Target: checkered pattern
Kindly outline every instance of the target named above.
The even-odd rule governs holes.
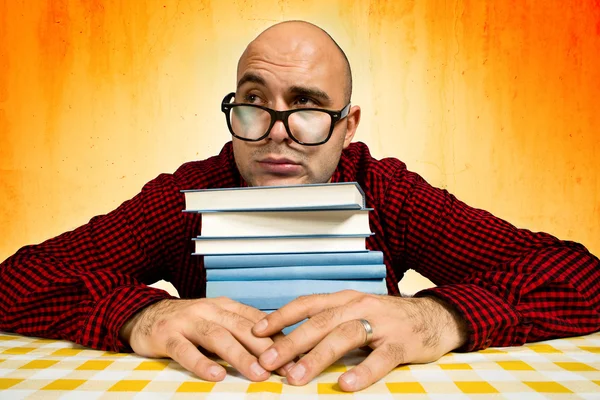
[[[518,345],[525,342],[586,334],[600,330],[600,261],[579,244],[559,240],[547,234],[520,229],[484,211],[469,207],[444,190],[433,188],[396,158],[374,159],[365,144],[353,143],[344,151],[331,182],[357,181],[365,192],[367,206],[374,209],[369,214],[370,226],[375,235],[367,238],[367,248],[384,252],[389,294],[398,294],[398,281],[408,269],[413,269],[432,280],[437,286],[416,295],[441,297],[465,319],[468,334],[466,343],[461,350],[470,351],[488,347]],[[163,174],[144,186],[141,192],[107,215],[94,217],[89,223],[38,245],[24,247],[0,265],[0,330],[28,335],[68,340],[95,349],[118,351],[131,350],[119,337],[119,330],[136,311],[170,295],[147,285],[163,279],[172,283],[183,298],[199,298],[205,296],[205,275],[201,257],[193,256],[193,237],[201,233],[201,214],[183,213],[184,199],[180,189],[237,187],[246,185],[235,165],[231,143],[227,143],[218,156],[182,165],[174,174]]]
[[[587,336],[549,341],[509,348],[491,348],[474,353],[450,353],[434,363],[398,367],[376,384],[358,393],[348,394],[341,392],[336,383],[339,376],[364,358],[364,354],[358,351],[350,354],[328,369],[308,385],[301,387],[289,386],[280,376],[272,376],[267,382],[251,383],[223,362],[229,372],[224,381],[215,384],[199,380],[172,361],[145,359],[132,354],[112,353],[87,349],[67,342],[33,338],[0,333],[0,399],[69,398],[85,399],[118,398],[184,398],[237,399],[246,398],[297,399],[346,398],[365,399],[424,398],[478,398],[482,399],[499,398],[520,399],[600,398],[600,333]]]

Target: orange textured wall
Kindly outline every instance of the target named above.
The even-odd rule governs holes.
[[[376,156],[398,156],[433,184],[447,188],[469,204],[489,210],[519,226],[548,231],[563,238],[581,241],[596,254],[600,253],[600,113],[597,109],[600,92],[600,1],[554,2],[539,0],[484,1],[466,0],[324,1],[120,0],[0,0],[0,261],[27,243],[34,243],[80,225],[94,215],[108,211],[136,193],[144,183],[162,172],[171,172],[182,162],[214,155],[229,138],[219,107],[220,99],[235,85],[235,64],[246,43],[265,27],[285,19],[306,19],[327,28],[347,52],[354,70],[355,88],[353,102],[362,106],[365,113],[356,139],[367,142]]]

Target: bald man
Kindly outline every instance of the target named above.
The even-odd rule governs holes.
[[[275,370],[293,385],[304,385],[353,348],[368,347],[372,350],[358,366],[340,376],[339,385],[344,391],[356,391],[373,384],[399,364],[432,362],[452,350],[472,351],[491,346],[517,345],[529,341],[589,333],[600,329],[600,262],[581,245],[518,229],[484,211],[471,208],[444,191],[432,187],[394,158],[375,160],[363,143],[351,143],[360,121],[361,108],[350,104],[352,81],[350,66],[343,52],[326,32],[311,24],[297,21],[278,24],[261,33],[246,49],[238,62],[236,91],[223,98],[222,107],[232,139],[216,157],[183,165],[172,175],[163,174],[146,185],[141,193],[109,214],[93,218],[90,223],[36,246],[27,246],[0,265],[0,330],[71,340],[93,348],[121,351],[132,350],[145,357],[170,357],[204,380],[222,381],[227,371],[203,353],[215,353],[252,381],[263,381]],[[365,192],[374,237],[367,238],[367,247],[384,252],[389,296],[370,295],[352,291],[301,297],[269,315],[227,298],[203,299],[205,282],[202,261],[192,256],[190,238],[201,233],[201,215],[180,213],[185,204],[180,189],[320,183],[357,180]],[[399,296],[397,282],[410,267],[432,279],[439,286],[407,299]],[[145,286],[160,279],[172,281],[183,299],[176,299],[161,290]],[[307,318],[306,322],[285,337],[279,331]]]

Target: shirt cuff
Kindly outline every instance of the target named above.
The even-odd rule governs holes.
[[[517,310],[499,296],[484,288],[471,284],[458,284],[456,285],[446,285],[428,289],[418,292],[414,297],[424,297],[428,296],[440,298],[452,306],[465,320],[468,332],[467,342],[458,350],[469,352],[484,349],[491,346],[497,346],[501,347],[524,344],[532,325],[523,322]]]
[[[116,352],[131,352],[131,347],[119,337],[119,332],[122,326],[136,313],[142,309],[163,299],[176,299],[166,291],[144,285],[136,285],[134,286],[123,286],[115,288],[109,295],[97,302],[84,326],[81,345],[88,347]]]

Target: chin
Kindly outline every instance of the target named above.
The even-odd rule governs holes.
[[[247,182],[252,186],[280,186],[293,185],[306,184],[311,183],[306,177],[272,176],[267,177],[261,177],[257,179],[253,179],[251,182]]]

